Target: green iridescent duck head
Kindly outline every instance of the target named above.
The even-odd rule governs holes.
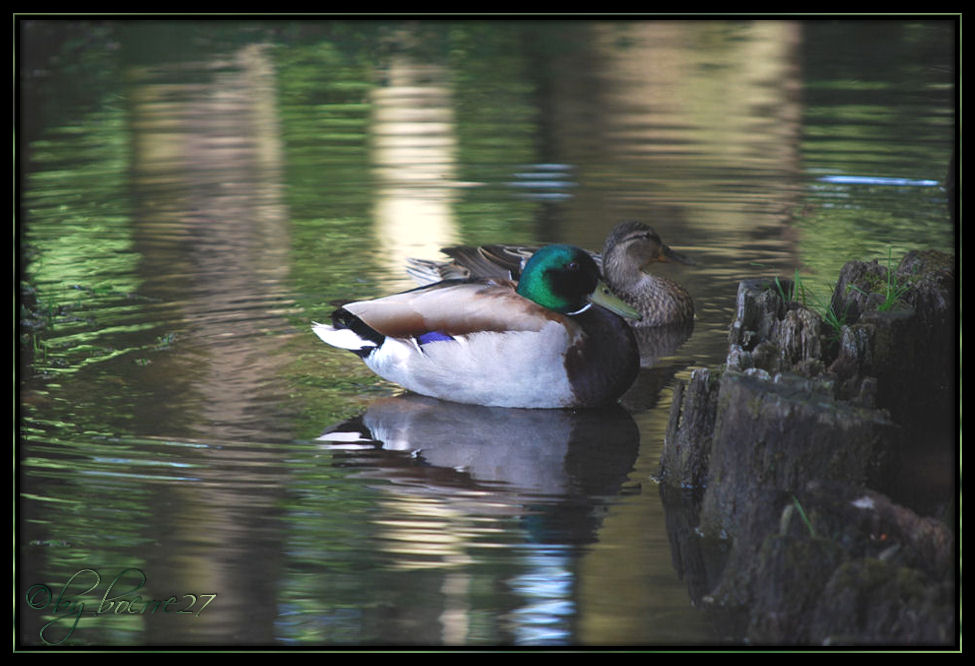
[[[549,245],[538,250],[527,262],[519,280],[517,291],[521,295],[551,310],[568,315],[581,314],[592,304],[597,304],[619,315],[633,319],[640,319],[640,314],[613,294],[601,279],[598,266],[589,254],[580,248],[568,245]]]

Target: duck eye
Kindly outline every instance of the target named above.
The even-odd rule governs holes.
[[[580,264],[576,261],[571,261],[566,265],[566,269],[570,271],[575,271],[579,270]]]

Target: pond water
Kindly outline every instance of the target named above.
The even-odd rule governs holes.
[[[699,610],[674,563],[666,513],[654,481],[675,381],[722,362],[739,279],[800,273],[813,298],[825,299],[843,262],[895,258],[917,247],[955,251],[955,231],[944,186],[955,141],[955,23],[949,20],[807,21],[91,21],[24,20],[19,23],[19,435],[17,478],[17,639],[22,646],[688,646],[738,642]],[[413,287],[403,268],[408,257],[434,258],[448,244],[568,242],[597,249],[614,223],[640,219],[697,263],[660,268],[694,294],[698,315],[690,338],[660,354],[616,410],[574,413],[466,407],[408,396],[371,374],[354,355],[325,347],[308,328],[339,300],[373,297]],[[348,422],[373,433],[369,443],[333,436]]]

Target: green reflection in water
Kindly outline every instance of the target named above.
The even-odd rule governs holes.
[[[460,241],[469,244],[504,242],[515,243],[537,243],[539,230],[533,225],[540,208],[539,203],[519,199],[502,184],[513,179],[515,173],[534,163],[550,159],[539,142],[542,120],[537,103],[539,81],[545,74],[534,67],[538,49],[545,48],[532,40],[552,29],[551,24],[516,25],[504,31],[496,23],[479,22],[453,25],[449,28],[451,80],[457,125],[458,149],[458,180],[480,185],[463,193],[454,206],[460,230]]]
[[[956,240],[944,186],[953,147],[953,81],[952,61],[953,27],[950,22],[811,22],[804,24],[807,79],[804,88],[803,163],[810,180],[802,211],[796,213],[793,225],[803,233],[799,246],[800,272],[809,277],[820,301],[826,301],[842,267],[848,261],[886,260],[889,250],[895,263],[909,250],[932,249],[954,253]],[[861,183],[835,183],[819,181],[820,176],[838,176],[900,178],[938,184],[934,186]]]
[[[368,235],[371,222],[371,177],[367,136],[369,124],[372,64],[359,53],[350,53],[325,40],[293,45],[273,52],[279,76],[279,109],[285,158],[286,204],[290,214],[292,245],[290,278],[301,314],[291,318],[300,335],[289,346],[292,359],[285,371],[291,384],[292,398],[304,406],[296,435],[305,439],[314,437],[328,424],[352,415],[376,391],[377,379],[350,359],[322,353],[309,336],[310,318],[327,318],[333,300],[364,298],[376,295],[375,269],[363,265],[363,237]]]
[[[288,183],[286,198],[293,233],[291,277],[303,314],[292,321],[299,330],[307,328],[308,320],[327,318],[336,300],[370,298],[408,286],[401,266],[391,266],[384,248],[404,240],[385,237],[383,210],[387,202],[402,201],[407,212],[413,199],[419,208],[432,198],[448,202],[441,210],[452,234],[446,242],[530,242],[536,238],[532,220],[538,204],[515,197],[502,183],[537,158],[534,142],[537,131],[532,85],[524,77],[531,67],[522,29],[506,31],[477,22],[454,24],[444,22],[422,26],[420,36],[398,34],[395,25],[374,27],[389,57],[377,60],[369,51],[352,51],[324,40],[282,48],[275,52]],[[295,355],[288,372],[295,396],[305,405],[298,436],[311,437],[325,425],[360,411],[370,400],[392,391],[353,357],[324,350],[308,335],[291,346]],[[400,127],[379,125],[388,116],[405,124],[412,121],[411,108],[435,108],[442,98],[448,124],[416,122],[413,135],[391,138],[420,150],[425,133],[437,131],[456,146],[455,151],[417,153],[413,164],[385,161],[397,158],[380,152],[379,141]],[[446,160],[430,180],[414,180],[402,188],[397,178],[414,178],[428,158]],[[403,97],[404,108],[396,106],[396,95]]]
[[[109,102],[98,110],[82,114],[78,124],[55,128],[32,146],[30,168],[25,177],[22,225],[22,256],[25,262],[21,280],[21,344],[24,378],[31,389],[24,416],[57,413],[64,421],[106,427],[108,421],[119,425],[132,421],[132,394],[119,390],[118,375],[107,368],[146,363],[164,348],[162,323],[146,317],[147,300],[137,295],[143,283],[138,271],[140,256],[134,249],[128,182],[128,136],[124,110]],[[68,376],[84,374],[84,379],[69,380]]]

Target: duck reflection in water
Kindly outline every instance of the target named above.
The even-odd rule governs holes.
[[[486,407],[449,402],[414,394],[408,394],[374,401],[363,414],[326,430],[318,440],[333,450],[384,452],[386,456],[368,455],[365,463],[371,463],[380,474],[404,482],[415,482],[451,488],[485,489],[490,487],[508,493],[561,498],[584,495],[616,495],[632,468],[639,444],[639,431],[630,414],[621,407],[579,410],[545,410]]]

